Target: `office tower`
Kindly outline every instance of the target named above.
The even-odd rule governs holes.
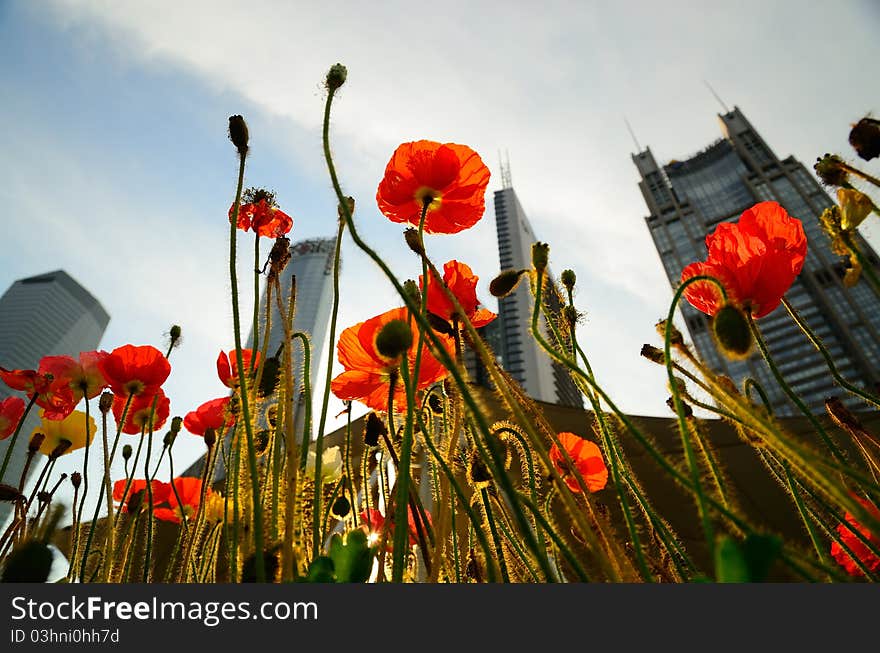
[[[109,315],[97,300],[65,271],[58,270],[53,272],[18,280],[11,285],[0,299],[0,366],[9,369],[36,369],[42,357],[48,355],[68,355],[77,357],[81,351],[96,350],[109,321]],[[38,410],[32,410],[25,423],[5,474],[4,483],[13,478],[16,484],[20,477],[26,456],[26,443],[31,433],[39,425]],[[0,400],[12,395],[22,396],[0,382]],[[0,524],[4,521],[9,513],[11,504],[0,502]],[[4,458],[11,439],[0,442],[0,460]]]
[[[335,238],[301,240],[290,247],[291,259],[281,275],[282,304],[287,311],[292,278],[296,278],[296,309],[292,331],[307,333],[311,343],[309,382],[314,402],[318,373],[326,358],[324,351],[328,334],[333,295],[332,279],[335,248]],[[303,369],[302,341],[298,338],[292,343],[295,398],[294,426],[295,432],[299,438],[304,428],[304,411],[305,403]],[[284,329],[279,318],[276,295],[272,292],[271,320],[267,349],[267,358],[281,352],[280,348],[284,341]],[[273,410],[278,398],[278,393],[262,403],[261,412],[255,418],[262,429],[267,425],[269,412]],[[261,300],[260,320],[261,326],[259,349],[263,349],[263,327],[265,323],[267,295],[264,288]],[[183,475],[195,476],[201,474],[205,458],[200,458]],[[218,458],[214,478],[215,482],[225,477],[222,460]],[[249,335],[247,347],[252,347],[253,334]]]
[[[517,381],[532,398],[551,403],[579,407],[583,405],[582,396],[565,368],[550,359],[529,333],[534,298],[525,279],[514,292],[499,300],[499,323],[501,347],[500,354],[504,369]],[[501,270],[531,268],[531,246],[538,240],[510,182],[509,167],[503,166],[502,175],[503,189],[494,192],[494,199],[500,264]],[[560,305],[553,274],[548,268],[546,289],[551,307]]]
[[[705,238],[719,222],[737,220],[742,211],[760,201],[777,200],[792,216],[802,220],[809,248],[803,270],[785,296],[831,352],[842,376],[854,384],[874,390],[880,377],[880,299],[865,279],[850,289],[842,284],[844,268],[841,258],[830,251],[829,240],[820,227],[818,217],[833,202],[810,172],[792,156],[780,159],[737,108],[719,115],[723,137],[691,157],[659,166],[649,148],[631,156],[642,178],[639,184],[650,214],[645,219],[671,284],[677,287],[684,266],[706,258]],[[838,395],[854,408],[864,404],[835,385],[824,361],[792,320],[783,306],[757,322],[785,379],[814,412],[822,412],[825,397]],[[744,361],[730,362],[718,353],[707,328],[708,318],[684,301],[680,304],[690,335],[700,357],[714,369],[740,382],[747,377],[755,377],[768,391],[776,414],[792,415],[798,411],[776,383],[759,353]],[[857,241],[875,268],[879,265],[877,255],[862,238]]]

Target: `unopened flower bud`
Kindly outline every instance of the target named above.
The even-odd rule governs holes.
[[[75,489],[79,488],[82,480],[82,475],[78,472],[73,472],[71,476],[71,483]]]
[[[106,391],[101,394],[99,401],[99,409],[103,414],[107,414],[111,410],[114,398],[114,396],[110,391]]]
[[[731,304],[726,304],[716,313],[711,322],[711,331],[719,348],[729,360],[741,360],[748,357],[751,351],[753,340],[751,331],[747,317],[741,309]]]
[[[331,90],[335,90],[341,87],[345,83],[347,76],[347,69],[344,65],[337,63],[330,68],[327,74],[326,83],[327,88]]]
[[[532,244],[532,263],[534,268],[538,273],[542,273],[547,267],[549,259],[549,245],[546,243],[537,242]]]
[[[345,208],[347,208],[349,216],[353,215],[355,207],[355,202],[354,198],[350,196],[346,196],[344,199],[345,204],[340,202],[338,206],[338,216],[340,221],[345,220]]]
[[[179,345],[182,333],[182,328],[178,325],[172,325],[169,331],[170,346],[173,348]]]
[[[28,449],[29,453],[34,453],[39,450],[42,444],[45,439],[45,434],[38,432],[34,433],[28,445]]]
[[[133,451],[131,445],[127,444],[122,447],[122,456],[125,461],[127,461],[131,458]]]
[[[562,312],[566,322],[571,326],[574,326],[578,321],[581,316],[577,309],[573,306],[569,305],[564,307]]]
[[[643,344],[640,354],[647,359],[658,364],[663,365],[665,364],[665,359],[664,352],[658,348],[648,344]]]
[[[683,413],[686,418],[689,418],[693,416],[693,411],[689,404],[680,399],[681,404]],[[669,397],[666,402],[670,409],[675,413],[676,411],[675,407],[675,403],[673,397]]]
[[[59,457],[65,453],[73,445],[70,441],[63,438],[56,447],[52,451],[50,454],[50,458],[55,458]]]
[[[366,446],[371,447],[377,446],[380,437],[388,433],[386,425],[383,420],[379,418],[375,412],[370,412],[366,418],[364,432],[364,441]]]
[[[404,354],[412,346],[413,340],[413,335],[409,326],[405,321],[395,319],[385,324],[380,330],[376,338],[375,344],[378,352],[383,356],[388,358],[395,359]]]
[[[412,300],[413,302],[418,304],[421,303],[421,292],[418,285],[415,281],[409,279],[404,282],[403,286],[406,293]]]
[[[849,135],[849,142],[863,160],[870,160],[880,156],[880,121],[868,117],[864,117],[852,129]]]
[[[425,251],[417,230],[414,228],[409,228],[405,230],[404,235],[405,241],[410,249],[415,253],[421,256],[425,254]]]
[[[0,502],[15,502],[24,499],[23,495],[20,494],[17,488],[9,485],[0,483]]]
[[[670,327],[670,343],[674,346],[684,345],[684,340],[682,334],[673,323]],[[667,321],[665,319],[659,321],[655,326],[657,332],[661,337],[665,338]]]
[[[849,188],[839,188],[837,192],[841,218],[840,223],[842,229],[847,230],[852,230],[859,226],[871,212],[874,208],[873,203],[869,197],[863,193],[855,189]]]
[[[181,431],[183,420],[180,416],[176,416],[171,419],[170,429],[175,435]]]
[[[492,295],[497,298],[503,297],[511,293],[516,287],[522,275],[529,271],[524,269],[522,270],[507,270],[503,271],[490,282],[489,290]]]
[[[249,135],[247,126],[244,118],[240,115],[234,115],[229,117],[229,137],[232,142],[238,151],[240,156],[244,157],[247,153],[249,145]]]
[[[843,186],[847,181],[847,173],[842,166],[842,160],[836,155],[826,153],[823,157],[818,158],[814,165],[814,169],[818,177],[828,186]]]
[[[206,428],[203,438],[207,447],[210,449],[216,441],[216,433],[214,429],[209,427],[210,428]]]
[[[576,277],[575,272],[569,269],[565,269],[562,273],[560,278],[561,282],[566,289],[570,292],[572,291],[576,282]]]
[[[163,446],[170,448],[173,444],[176,438],[176,434],[172,431],[168,430],[163,439]]]

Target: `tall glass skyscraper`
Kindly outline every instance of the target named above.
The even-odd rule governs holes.
[[[67,273],[61,270],[19,280],[11,285],[0,299],[0,366],[10,369],[35,369],[44,355],[68,355],[76,357],[83,351],[95,350],[99,344],[110,318],[108,313],[94,297]],[[26,441],[39,422],[37,411],[33,410],[26,421],[5,475],[5,482],[16,484],[21,474],[26,456]],[[0,525],[10,512],[10,504],[0,502]],[[0,400],[17,393],[0,383]],[[4,457],[11,440],[0,442],[0,461]]]
[[[514,292],[499,300],[498,336],[502,366],[523,388],[532,398],[551,403],[577,407],[583,407],[582,396],[565,368],[550,359],[530,334],[531,315],[534,299],[527,282],[523,279]],[[509,173],[503,175],[505,188],[494,192],[494,200],[500,264],[501,270],[531,268],[531,245],[538,240],[509,180]],[[545,287],[552,307],[554,301],[559,305],[553,273],[548,269],[549,281]]]
[[[684,266],[707,257],[705,238],[720,221],[736,220],[745,209],[760,201],[777,200],[792,216],[802,220],[809,244],[805,267],[786,296],[831,353],[843,377],[854,383],[874,390],[880,380],[880,298],[864,280],[849,290],[842,285],[844,266],[840,258],[831,252],[829,240],[821,229],[818,218],[833,202],[811,173],[794,157],[778,158],[737,107],[719,116],[723,137],[689,159],[658,165],[650,148],[631,156],[642,178],[639,184],[650,214],[645,219],[671,284],[677,287]],[[825,397],[838,395],[854,408],[863,404],[836,386],[825,363],[782,306],[758,322],[770,350],[787,381],[813,410],[821,413]],[[774,409],[778,415],[794,415],[797,410],[776,383],[759,354],[744,361],[730,362],[717,352],[708,329],[708,317],[684,302],[680,303],[688,331],[700,357],[714,369],[740,382],[748,376],[757,379],[768,391]],[[875,268],[880,265],[876,254],[862,238],[858,242]]]

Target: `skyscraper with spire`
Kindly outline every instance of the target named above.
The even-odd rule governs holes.
[[[734,220],[746,209],[760,201],[775,200],[793,216],[801,220],[809,243],[804,269],[785,296],[829,350],[842,376],[850,382],[874,390],[880,380],[880,297],[864,279],[850,289],[843,286],[844,266],[841,259],[830,251],[829,240],[820,227],[818,216],[834,203],[810,172],[792,156],[779,158],[737,107],[726,109],[719,117],[723,137],[691,157],[659,165],[649,147],[632,156],[641,178],[639,186],[650,214],[645,219],[671,285],[678,286],[684,266],[707,257],[705,238],[720,222]],[[758,322],[770,350],[786,380],[813,411],[822,412],[825,398],[836,394],[855,408],[862,403],[836,387],[824,361],[782,306]],[[701,358],[713,368],[739,382],[750,376],[766,388],[777,415],[792,415],[797,411],[758,354],[744,361],[729,361],[718,353],[709,332],[707,316],[682,301],[681,308],[690,336]],[[856,238],[871,265],[880,270],[877,255],[862,238]]]

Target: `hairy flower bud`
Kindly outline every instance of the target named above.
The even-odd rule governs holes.
[[[503,271],[490,282],[489,289],[490,293],[497,298],[503,297],[511,293],[517,286],[522,275],[529,270],[521,269],[523,270],[509,270]]]
[[[71,483],[75,489],[79,488],[82,480],[82,475],[78,472],[73,472],[71,476]]]
[[[729,360],[741,360],[748,357],[751,351],[753,340],[751,331],[747,317],[741,309],[731,304],[727,304],[716,313],[711,322],[711,330],[718,347]]]
[[[111,409],[113,404],[114,396],[110,391],[106,391],[101,394],[99,401],[99,409],[101,413],[106,415]]]
[[[132,455],[132,446],[128,444],[123,446],[122,452],[122,456],[125,461],[129,460]]]
[[[842,167],[843,161],[836,155],[826,153],[823,157],[818,158],[814,166],[815,171],[824,184],[830,186],[843,186],[847,181],[847,173]]]
[[[327,88],[331,90],[335,90],[341,87],[345,82],[347,78],[347,69],[343,64],[338,63],[331,66],[327,74],[326,81]]]
[[[229,117],[229,137],[232,142],[238,151],[240,156],[244,157],[247,153],[249,145],[249,135],[247,126],[244,118],[240,115],[234,115]]]
[[[388,433],[385,423],[375,412],[370,412],[365,420],[364,437],[364,442],[367,447],[377,447],[380,437]]]
[[[537,242],[532,244],[532,263],[534,268],[538,273],[542,273],[547,267],[549,259],[549,246],[547,243]]]
[[[412,251],[420,256],[426,254],[420,238],[419,237],[417,229],[413,228],[407,228],[404,233],[405,242]]]
[[[181,431],[183,420],[181,416],[176,416],[171,419],[170,429],[175,435]]]
[[[870,160],[880,156],[880,121],[865,116],[852,129],[849,135],[849,142],[863,160]]]
[[[640,354],[647,359],[658,364],[663,365],[665,364],[665,359],[664,352],[660,349],[649,344],[643,344]]]
[[[170,430],[166,432],[166,433],[163,439],[163,445],[170,448],[173,445],[176,438],[176,433]]]
[[[179,345],[182,334],[182,328],[178,325],[172,325],[169,331],[170,348],[174,348]]]
[[[355,204],[354,198],[350,196],[346,196],[344,199],[345,205],[340,202],[337,208],[338,212],[338,216],[341,221],[345,219],[345,208],[347,208],[350,216],[354,214]]]
[[[671,325],[670,330],[670,339],[671,345],[675,346],[684,345],[684,340],[682,334],[674,325]],[[656,323],[655,327],[657,332],[661,337],[665,338],[667,321],[664,319]]]
[[[205,431],[203,438],[206,445],[209,449],[213,446],[216,441],[216,434],[215,429],[208,427]]]
[[[412,346],[413,340],[413,335],[409,326],[405,321],[396,319],[388,322],[381,328],[376,338],[375,344],[377,350],[381,355],[392,359],[396,359],[402,355]]]
[[[576,276],[574,272],[570,269],[566,269],[561,273],[560,280],[564,287],[570,292],[572,291],[574,286],[576,282]]]
[[[690,405],[680,399],[684,416],[687,418],[693,417],[693,411]],[[666,402],[670,409],[675,413],[676,411],[675,407],[675,403],[673,397],[669,397]]]

